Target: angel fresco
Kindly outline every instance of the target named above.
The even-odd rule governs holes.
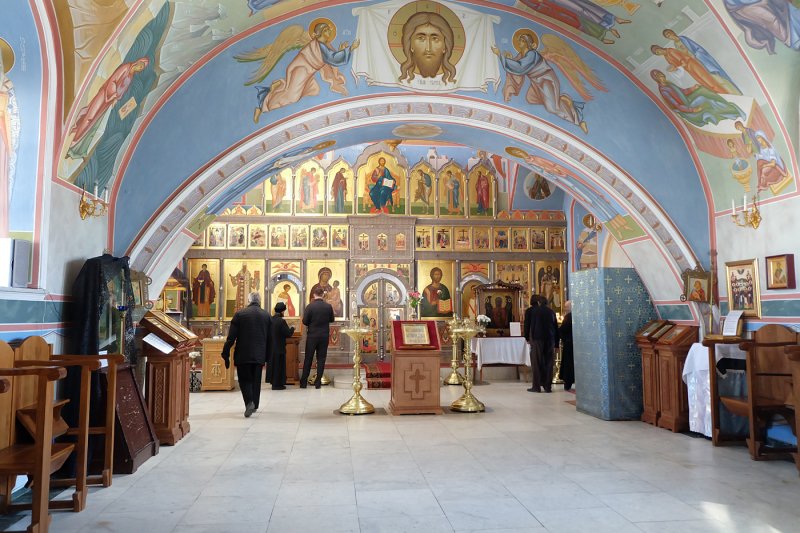
[[[503,67],[507,74],[503,92],[505,103],[521,92],[526,76],[530,82],[525,98],[529,104],[544,105],[546,111],[580,127],[587,134],[589,128],[583,118],[584,101],[574,101],[570,95],[561,92],[560,81],[550,62],[554,63],[579,94],[586,100],[592,99],[580,76],[584,78],[596,89],[606,91],[605,87],[589,67],[580,58],[569,45],[555,35],[547,34],[542,36],[543,47],[539,47],[539,38],[533,30],[527,28],[515,31],[513,41],[518,54],[513,57],[510,52],[501,53],[498,48],[493,46],[492,50],[500,59]]]
[[[605,44],[612,44],[616,42],[608,36],[609,32],[615,38],[621,38],[619,31],[615,28],[616,24],[629,24],[630,20],[620,18],[596,3],[588,0],[519,0],[522,4],[544,15],[559,21],[597,39]]]
[[[260,62],[259,68],[244,85],[253,85],[261,82],[269,75],[280,60],[289,50],[300,49],[294,59],[287,65],[285,77],[274,81],[269,87],[256,85],[258,105],[255,109],[253,119],[257,123],[262,113],[292,104],[307,96],[317,96],[321,89],[314,76],[319,72],[323,80],[329,84],[330,90],[342,95],[348,95],[345,76],[337,69],[349,63],[353,52],[360,44],[357,39],[351,44],[343,41],[337,50],[330,46],[336,35],[336,26],[328,19],[321,18],[312,21],[308,31],[298,25],[292,25],[282,30],[275,41],[270,45],[236,56],[238,62]]]

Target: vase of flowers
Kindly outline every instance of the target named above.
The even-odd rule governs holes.
[[[478,325],[478,337],[486,337],[486,329],[491,321],[489,317],[485,315],[481,314],[476,317],[476,321]]]
[[[421,297],[421,293],[416,290],[412,290],[408,292],[408,303],[410,308],[409,317],[410,319],[414,320],[418,318],[418,310]]]

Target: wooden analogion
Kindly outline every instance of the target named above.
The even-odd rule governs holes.
[[[435,321],[392,321],[392,346],[401,348],[392,350],[392,376],[391,399],[388,407],[392,414],[442,414],[440,403],[440,341]]]
[[[188,354],[199,342],[195,334],[159,311],[149,311],[140,322],[148,333],[143,339],[143,355],[147,357],[147,370],[146,397],[150,416],[158,437],[162,445],[173,445],[191,430],[188,419],[189,403],[189,386],[190,364]]]

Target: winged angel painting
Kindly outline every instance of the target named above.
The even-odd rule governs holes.
[[[587,134],[588,127],[583,117],[584,101],[576,101],[569,95],[561,91],[560,81],[552,65],[555,65],[584,100],[590,100],[592,96],[582,78],[598,90],[607,91],[601,81],[566,42],[552,34],[542,35],[541,46],[538,35],[531,29],[525,28],[516,31],[512,41],[517,52],[515,57],[509,52],[503,52],[493,45],[492,50],[500,59],[502,65],[507,74],[503,90],[504,101],[509,102],[511,97],[519,95],[527,77],[530,84],[524,98],[529,104],[545,106],[546,111],[580,127]]]
[[[298,25],[291,25],[282,30],[274,42],[266,46],[234,57],[239,62],[260,62],[258,69],[244,85],[253,85],[266,79],[283,56],[291,50],[301,49],[287,66],[285,77],[274,81],[270,86],[256,85],[258,105],[255,109],[253,119],[257,123],[262,113],[295,103],[304,97],[319,95],[320,87],[314,76],[319,72],[323,80],[329,84],[331,91],[344,95],[348,95],[345,76],[336,68],[349,64],[353,51],[360,45],[357,39],[351,44],[345,41],[341,43],[337,51],[331,45],[336,36],[336,27],[330,19],[320,18],[311,22],[308,30]]]

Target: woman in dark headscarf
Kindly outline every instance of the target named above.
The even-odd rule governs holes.
[[[294,327],[290,327],[283,318],[283,314],[286,310],[286,305],[282,302],[278,302],[274,308],[275,313],[272,319],[271,324],[272,356],[267,366],[266,379],[266,383],[272,383],[272,390],[282,390],[286,388],[286,339],[292,336],[294,332]]]
[[[570,391],[574,382],[574,361],[572,335],[571,301],[566,301],[564,307],[565,315],[559,328],[559,337],[562,343],[562,355],[560,371],[560,378],[564,381],[564,391]]]

